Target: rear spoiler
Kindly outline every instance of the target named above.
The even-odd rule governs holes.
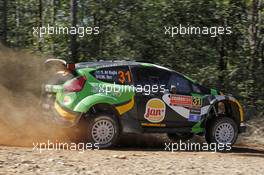
[[[63,65],[64,67],[70,71],[74,71],[75,69],[75,63],[68,63],[64,60],[60,59],[48,59],[43,63],[46,65],[50,65],[54,64],[54,63]]]

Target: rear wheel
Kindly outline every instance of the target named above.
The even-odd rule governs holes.
[[[113,116],[106,114],[99,114],[101,115],[97,115],[89,121],[88,131],[88,135],[89,141],[93,143],[94,144],[99,144],[97,145],[101,148],[107,148],[113,146],[116,142],[118,138],[119,134],[119,126],[118,122]]]
[[[212,121],[207,125],[209,125],[206,130],[206,136],[205,134],[206,140],[209,144],[211,143],[215,143],[220,144],[218,143],[225,144],[229,144],[233,145],[236,141],[238,134],[238,127],[234,120],[230,118],[226,117],[219,117]]]

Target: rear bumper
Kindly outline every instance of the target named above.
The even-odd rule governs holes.
[[[52,114],[54,119],[56,123],[63,127],[71,127],[77,124],[79,121],[81,117],[82,113],[72,111],[62,106],[57,102],[56,103],[55,101],[54,106],[52,109]]]
[[[246,128],[247,128],[245,123],[243,122],[241,123],[240,124],[239,129],[239,133],[241,133],[246,132]]]

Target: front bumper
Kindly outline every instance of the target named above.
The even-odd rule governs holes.
[[[245,123],[243,122],[241,122],[239,128],[239,133],[241,133],[246,132],[246,128],[247,128]]]

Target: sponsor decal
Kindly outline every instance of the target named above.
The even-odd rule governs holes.
[[[65,96],[63,100],[63,103],[66,105],[70,104],[72,101],[70,97],[69,96]]]
[[[201,107],[202,103],[202,101],[200,97],[192,97],[192,106],[195,107]]]
[[[164,120],[166,111],[166,107],[165,103],[161,100],[157,98],[153,98],[149,100],[146,105],[146,109],[145,111],[144,118],[153,123],[158,123]]]
[[[201,105],[201,98],[199,97],[188,96],[182,95],[176,95],[172,94],[168,97],[170,97],[170,105],[177,106],[195,107],[200,107]]]
[[[202,101],[201,97],[195,96],[178,95],[174,94],[164,94],[162,98],[165,103],[173,110],[183,117],[189,120],[191,114],[198,115],[200,116],[201,115],[201,111]]]
[[[169,94],[170,101],[170,105],[174,106],[178,106],[193,107],[198,107],[198,108],[202,106],[202,101],[200,97],[196,97],[183,95],[177,95],[171,94],[170,96]]]
[[[192,106],[192,97],[190,96],[177,95],[171,94],[170,97],[170,105],[177,106]]]
[[[95,78],[99,80],[110,81],[112,81],[117,82],[121,84],[127,83],[131,83],[131,74],[129,70],[125,69],[120,69],[122,70],[116,69],[118,70],[112,70],[112,68],[107,69],[106,67],[105,69],[97,70],[94,73]]]
[[[188,121],[196,122],[201,120],[201,116],[196,114],[190,114],[189,119],[188,117]]]

